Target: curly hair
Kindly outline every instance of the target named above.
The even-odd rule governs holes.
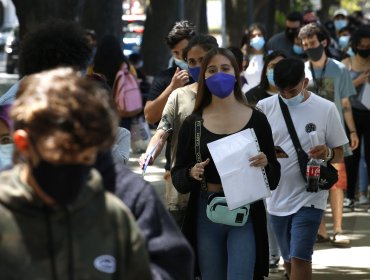
[[[106,91],[90,80],[69,68],[58,68],[53,70],[43,72],[25,77],[21,82],[17,94],[17,98],[12,107],[10,115],[14,122],[14,130],[21,129],[27,130],[32,140],[36,142],[40,139],[55,136],[59,151],[63,152],[83,150],[92,147],[97,147],[101,149],[110,147],[114,141],[118,124],[117,115],[113,108],[112,103]]]
[[[320,42],[325,40],[327,41],[327,45],[326,49],[329,46],[330,42],[330,35],[329,33],[323,25],[315,23],[311,23],[302,27],[299,32],[298,37],[299,39],[303,39],[312,37],[316,35],[319,41]]]
[[[19,71],[21,76],[29,75],[62,66],[67,67],[71,67],[77,70],[82,70],[86,68],[92,50],[88,44],[87,40],[84,35],[84,31],[76,22],[57,19],[53,19],[43,23],[38,26],[32,31],[24,36],[21,45],[19,63]]]
[[[195,29],[194,25],[190,22],[186,20],[182,20],[184,21],[176,22],[169,33],[166,38],[166,42],[170,49],[172,49],[181,41],[185,39],[190,40],[195,34]]]

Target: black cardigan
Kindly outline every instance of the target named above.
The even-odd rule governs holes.
[[[183,228],[183,232],[195,249],[196,247],[196,226],[197,200],[200,194],[200,182],[193,179],[188,176],[189,168],[195,165],[196,161],[194,148],[195,128],[195,120],[202,120],[200,115],[192,114],[184,120],[178,136],[178,147],[175,165],[171,171],[172,182],[176,189],[181,193],[190,193],[189,202]],[[265,168],[271,191],[276,188],[280,179],[280,165],[276,157],[272,136],[271,128],[265,115],[261,112],[254,109],[252,116],[245,128],[253,128],[258,139],[261,151],[266,154],[269,164]],[[263,279],[263,276],[268,276],[269,268],[269,255],[267,229],[266,212],[263,201],[259,200],[251,204],[250,213],[253,223],[256,242],[256,252],[255,279]]]

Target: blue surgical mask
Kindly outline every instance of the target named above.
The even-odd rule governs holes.
[[[258,51],[262,49],[264,47],[265,43],[265,39],[262,37],[258,36],[251,39],[250,44],[250,46],[257,50]]]
[[[348,46],[350,38],[350,36],[346,35],[348,36],[340,36],[338,42],[341,49],[343,49]]]
[[[347,26],[347,20],[343,19],[339,19],[341,20],[334,20],[334,24],[336,31],[338,31],[343,28]]]
[[[284,102],[287,106],[295,106],[299,104],[303,101],[304,97],[304,91],[302,88],[302,91],[300,93],[295,96],[291,98],[287,99],[280,95],[280,96]]]
[[[300,55],[304,53],[303,48],[300,46],[296,44],[294,44],[293,47],[293,52],[298,55]]]
[[[14,146],[13,144],[4,144],[0,145],[0,170],[4,168],[12,165],[12,161]]]
[[[351,57],[355,56],[355,54],[352,49],[351,47],[347,50],[347,54]]]
[[[233,92],[236,81],[236,79],[234,75],[223,73],[225,72],[218,72],[205,80],[206,85],[211,93],[219,98],[223,99],[227,97]]]
[[[269,83],[270,85],[276,87],[276,85],[274,81],[274,69],[272,68],[268,69],[267,70],[266,75]]]
[[[195,82],[198,82],[199,80],[200,70],[200,66],[196,66],[198,67],[189,67],[189,69],[188,70],[191,76]]]
[[[187,70],[188,69],[188,65],[184,60],[176,59],[174,56],[173,60],[174,58],[175,63],[179,68],[183,70]]]

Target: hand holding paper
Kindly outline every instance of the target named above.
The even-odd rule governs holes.
[[[240,207],[271,195],[266,175],[264,169],[261,167],[250,166],[250,158],[255,165],[262,166],[268,163],[265,155],[259,151],[259,146],[253,129],[247,129],[242,131],[207,144],[221,179],[222,184],[226,199],[230,210]]]
[[[263,167],[267,166],[268,162],[268,160],[266,156],[263,152],[260,152],[260,153],[255,156],[254,156],[249,159],[250,163],[250,166],[255,167]]]

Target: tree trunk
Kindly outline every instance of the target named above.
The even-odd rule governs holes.
[[[209,30],[208,28],[207,15],[207,1],[205,0],[201,0],[202,2],[200,14],[199,31],[199,33],[204,34],[208,34]]]
[[[196,28],[197,33],[201,33],[204,34],[208,33],[207,16],[206,4],[206,0],[186,0],[184,9],[185,13],[184,18],[188,20],[194,24]]]
[[[141,52],[143,56],[145,72],[149,75],[155,75],[167,67],[168,60],[170,56],[170,51],[165,42],[165,38],[172,27],[176,20],[176,1],[170,0],[152,0],[150,5],[148,7],[146,15],[147,15],[141,48]]]
[[[323,23],[330,19],[329,15],[329,11],[331,6],[334,5],[340,6],[340,4],[339,0],[322,0],[321,11],[320,9],[317,13],[319,17]]]
[[[31,0],[12,0],[16,9],[16,13],[18,17],[20,28],[20,36],[22,37],[27,31],[31,30],[40,23],[52,18],[59,18],[67,20],[80,20],[82,26],[93,29],[97,32],[98,36],[104,34],[108,33],[120,36],[122,35],[122,0]]]
[[[265,38],[266,40],[274,34],[275,16],[275,0],[255,0],[254,3],[254,21],[263,24],[266,30],[267,38]]]
[[[105,35],[113,35],[119,38],[122,38],[123,32],[123,25],[122,16],[123,12],[122,7],[122,1],[118,0],[83,0],[82,6],[81,4],[79,18],[80,24],[86,28],[92,29],[96,32],[98,39],[102,38]]]
[[[228,42],[224,45],[229,46],[233,46],[240,47],[242,37],[247,27],[247,5],[245,0],[226,0],[226,33],[229,35]]]

